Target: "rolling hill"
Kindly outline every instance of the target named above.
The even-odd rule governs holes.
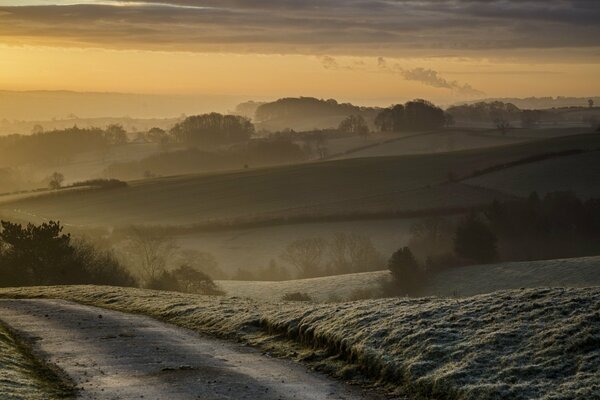
[[[535,190],[541,195],[554,191],[572,191],[582,198],[600,197],[600,155],[599,151],[570,155],[569,156],[544,160],[533,163],[513,167],[479,176],[465,181],[467,183],[520,196],[525,196]]]
[[[500,290],[547,287],[579,287],[600,286],[600,256],[576,258],[518,262],[511,262],[483,265],[474,265],[449,269],[433,276],[421,293],[425,296],[454,297],[463,297],[489,293]],[[366,295],[380,295],[380,283],[390,277],[388,270],[382,271],[275,282],[233,281],[222,280],[217,282],[228,296],[244,297],[262,300],[277,299],[287,293],[300,292],[308,294],[314,301],[321,302],[347,300]]]
[[[403,211],[395,206],[399,195],[413,191],[423,191],[423,196],[409,204],[436,204],[426,201],[428,190],[432,190],[431,199],[440,197],[438,185],[446,183],[450,174],[455,177],[468,176],[477,170],[543,153],[575,149],[587,150],[600,148],[600,135],[589,134],[569,136],[492,148],[435,154],[350,159],[213,174],[177,176],[131,182],[130,187],[107,190],[60,191],[26,199],[0,201],[0,212],[7,216],[18,216],[22,218],[57,219],[69,224],[82,225],[117,226],[132,224],[160,225],[205,223],[216,220],[236,221],[241,218],[254,220],[268,217],[272,213],[287,213],[289,209],[309,208],[313,216],[327,215],[318,208],[338,202],[349,202],[347,213],[362,212],[360,205],[363,199],[374,198],[381,204],[388,204],[387,211]],[[484,196],[486,204],[499,194],[491,191],[489,197]],[[459,206],[464,204],[462,197],[457,195]],[[453,206],[449,202],[442,206]]]

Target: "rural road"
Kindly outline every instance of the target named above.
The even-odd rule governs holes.
[[[308,371],[305,367],[288,361],[270,358],[255,350],[242,345],[205,337],[188,330],[169,325],[144,316],[121,313],[59,300],[0,300],[0,319],[30,340],[36,353],[61,369],[74,381],[78,389],[78,399],[146,399],[169,400],[192,399],[214,400],[219,399],[252,399],[256,400],[295,399],[317,400],[324,399],[384,399],[379,396]]]

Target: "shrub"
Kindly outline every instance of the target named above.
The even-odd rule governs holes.
[[[183,265],[172,271],[163,270],[147,281],[147,288],[156,290],[175,291],[187,293],[192,293],[208,295],[223,295],[223,293],[208,275],[188,265]]]
[[[388,268],[392,275],[393,280],[392,283],[398,293],[404,295],[410,295],[418,293],[418,292],[423,285],[426,277],[421,267],[408,247],[404,247],[394,252],[388,262]]]
[[[127,182],[122,181],[117,179],[92,179],[88,180],[76,182],[71,185],[73,187],[78,187],[89,186],[103,188],[113,188],[126,187],[128,186]]]
[[[282,300],[287,301],[291,301],[308,302],[312,301],[312,299],[307,293],[301,292],[289,292],[291,293],[287,293],[282,296]]]
[[[102,252],[89,243],[82,241],[73,245],[70,234],[62,234],[63,228],[59,222],[51,221],[38,226],[31,224],[24,226],[1,220],[2,231],[0,233],[0,286],[11,286],[50,285],[73,284],[107,284],[121,286],[134,286],[136,282],[110,252]]]

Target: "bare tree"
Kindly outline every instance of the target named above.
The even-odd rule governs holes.
[[[169,259],[177,249],[171,237],[159,232],[136,227],[132,227],[127,242],[126,248],[135,267],[137,269],[141,279],[146,283],[155,280],[161,273],[165,271]]]
[[[332,273],[351,273],[378,270],[384,265],[384,260],[381,254],[375,248],[370,238],[356,233],[336,233],[329,243],[329,251]]]
[[[175,257],[177,265],[187,265],[208,275],[214,279],[223,279],[227,276],[220,268],[218,262],[213,254],[192,249],[183,249],[178,251],[176,257]]]
[[[594,100],[592,99],[588,99],[588,104],[589,108],[593,108],[594,106]]]
[[[289,244],[280,256],[280,258],[295,267],[298,271],[300,277],[305,278],[318,276],[322,271],[322,265],[325,252],[327,245],[326,241],[321,238],[308,238],[296,240]]]
[[[60,189],[62,186],[63,181],[64,183],[64,176],[63,174],[58,172],[54,172],[49,178],[49,182],[48,184],[50,188],[50,189],[55,190]]]

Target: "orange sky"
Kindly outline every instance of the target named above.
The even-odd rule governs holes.
[[[268,1],[173,1],[173,7],[136,5],[118,6],[102,5],[12,7],[16,2],[0,0],[0,90],[58,90],[229,95],[263,98],[305,95],[384,105],[393,101],[421,97],[442,103],[485,97],[570,96],[590,96],[600,94],[598,27],[587,22],[585,12],[597,13],[600,7],[590,6],[586,9],[574,0],[571,8],[536,18],[532,9],[518,6],[492,9],[487,5],[476,8],[466,1],[463,10],[447,7],[445,16],[424,6],[401,1],[403,9],[391,9],[386,13],[365,11],[326,1],[320,4],[335,6],[335,13],[324,6],[316,13],[308,0],[306,7],[295,10],[277,7],[270,18],[243,3],[259,4],[267,12],[274,4]],[[326,20],[332,26],[315,36],[313,31],[291,17],[305,12],[307,21]],[[485,12],[512,13],[510,23],[501,18],[490,18]],[[229,8],[200,9],[200,5],[227,4]],[[583,22],[557,19],[568,12]],[[423,22],[412,31],[410,25],[415,18]],[[178,4],[194,5],[183,13]],[[496,41],[495,31],[502,33],[503,41]],[[414,14],[411,20],[402,19],[407,12]],[[567,30],[574,39],[562,39]],[[557,18],[552,26],[546,20],[551,17]],[[512,21],[522,17],[522,27]],[[357,24],[356,13],[365,19]],[[471,13],[472,22],[462,19]],[[278,18],[286,22],[283,28]]]

